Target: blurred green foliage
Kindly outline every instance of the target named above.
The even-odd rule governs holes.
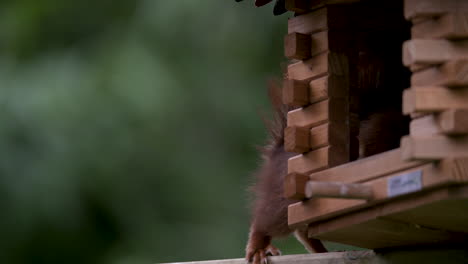
[[[0,219],[0,263],[145,263],[242,257],[248,232],[248,197],[246,189],[260,160],[255,147],[265,143],[266,133],[259,113],[269,113],[266,86],[268,78],[281,76],[282,53],[282,38],[285,33],[287,15],[272,17],[271,7],[256,9],[250,1],[189,0],[165,1],[143,0],[60,1],[56,0],[2,0],[0,4],[0,191],[2,215]],[[301,245],[287,242],[281,245],[284,253],[303,252]]]

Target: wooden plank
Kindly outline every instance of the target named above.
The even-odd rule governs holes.
[[[378,218],[354,225],[349,228],[342,228],[335,231],[325,232],[317,227],[312,227],[309,234],[314,236],[314,238],[332,241],[339,241],[343,243],[365,248],[379,248],[428,244],[453,242],[460,242],[468,238],[462,234],[441,230],[428,228],[414,224],[380,218]]]
[[[407,136],[403,137],[401,141],[402,159],[407,160],[440,160],[445,158],[468,157],[468,136],[452,137],[441,135],[433,135],[435,136],[418,138]]]
[[[392,199],[399,196],[395,196],[389,192],[391,190],[388,185],[390,181],[396,177],[404,175],[413,172],[417,172],[420,178],[419,182],[420,186],[412,191],[423,190],[440,186],[444,186],[450,184],[468,181],[466,177],[464,178],[451,172],[452,167],[448,165],[444,166],[439,166],[434,163],[430,163],[412,169],[372,180],[364,183],[372,187],[374,195],[374,199],[368,202],[357,200],[352,200],[325,198],[313,199],[293,204],[288,207],[288,223],[290,227],[295,228],[308,223],[320,221],[363,208],[375,205]],[[447,160],[448,163],[453,164],[453,161]],[[403,193],[400,195],[408,195],[408,193]]]
[[[372,251],[366,251],[356,251],[334,252],[315,254],[292,255],[276,256],[268,256],[268,262],[272,264],[366,264],[370,263],[377,264],[388,264],[387,260]],[[212,260],[206,261],[179,262],[171,264],[246,264],[246,260],[242,257],[237,259]]]
[[[329,145],[329,137],[330,139],[329,130],[329,124],[327,123],[310,129],[297,127],[287,127],[284,132],[285,144],[285,150],[288,152],[302,153],[317,149]]]
[[[330,140],[329,127],[329,123],[325,124],[311,128],[309,132],[309,139],[308,141],[309,145],[309,149],[313,150],[319,148],[329,145]]]
[[[358,199],[369,200],[373,198],[373,191],[371,186],[363,184],[356,184],[337,182],[327,182],[309,181],[305,183],[305,197],[310,199],[313,198],[329,198],[352,199]],[[304,175],[307,180],[308,176]]]
[[[468,134],[468,110],[453,110],[448,110],[438,114],[425,116],[412,120],[410,124],[410,136],[415,138],[420,137],[429,137],[433,135],[441,134],[452,135],[459,135]]]
[[[468,221],[462,222],[458,220],[468,217],[466,210],[453,211],[453,208],[448,208],[456,202],[456,208],[466,208],[468,201],[468,185],[463,185],[429,190],[425,192],[413,194],[387,203],[381,204],[377,207],[371,207],[322,222],[312,223],[309,229],[309,236],[321,239],[363,247],[370,248],[378,248],[394,246],[407,246],[413,244],[419,244],[439,242],[459,242],[467,239],[466,234],[459,236],[462,234],[447,234],[446,239],[439,240],[435,238],[431,239],[427,237],[431,231],[427,229],[438,230],[430,227],[439,228],[443,230],[452,231],[460,231],[460,225],[463,229],[467,228]],[[405,236],[402,232],[400,237],[395,237],[395,233],[399,232],[390,226],[383,226],[375,230],[371,228],[377,219],[383,219],[392,221],[396,220],[401,223],[407,223],[417,228],[421,229],[425,232],[415,236]],[[425,214],[418,215],[421,211],[422,208]],[[414,238],[411,241],[406,240],[410,237]],[[365,236],[355,234],[366,234]],[[434,203],[438,206],[433,207]]]
[[[294,12],[297,14],[302,14],[307,13],[312,10],[322,7],[326,5],[335,4],[346,4],[358,2],[361,0],[286,0],[285,3],[285,8],[290,11]]]
[[[309,13],[288,19],[288,34],[295,32],[305,34],[310,34],[331,29],[342,29],[349,26],[349,16],[344,8],[324,7]]]
[[[451,109],[440,113],[437,117],[437,121],[439,126],[444,134],[454,135],[461,134],[468,134],[468,110],[464,109]]]
[[[287,117],[287,127],[293,127],[310,128],[327,122],[329,118],[329,100],[325,100],[314,104],[312,104],[306,107],[296,109],[288,112]]]
[[[453,60],[468,59],[468,40],[455,41],[443,40],[421,39],[415,39],[404,42],[403,47],[403,62],[406,67],[415,64],[441,64]]]
[[[328,98],[328,85],[330,81],[329,80],[331,77],[327,75],[321,78],[310,81],[309,86],[309,90],[308,94],[309,98],[309,103],[314,103]]]
[[[386,175],[413,168],[425,164],[423,161],[404,161],[400,158],[402,154],[401,149],[396,149],[352,162],[326,170],[314,173],[310,175],[310,179],[316,181],[338,182],[353,183],[366,182]]]
[[[319,149],[311,151],[307,153],[298,155],[293,157],[288,160],[288,173],[293,173],[293,172],[305,174],[315,171],[327,168],[329,166],[330,158],[330,147],[324,147]]]
[[[284,38],[284,47],[285,57],[289,59],[295,59],[302,60],[311,57],[311,38],[309,34],[303,34],[294,32],[287,34]]]
[[[411,86],[445,86],[449,87],[468,86],[468,59],[461,59],[447,62],[439,66],[435,66],[418,72],[413,74],[411,78]]]
[[[468,109],[468,89],[449,89],[444,87],[430,86],[426,87],[413,87],[404,91],[403,96],[403,113],[408,114],[416,112],[440,112],[451,109]]]
[[[302,200],[306,198],[305,193],[305,186],[308,180],[309,180],[308,176],[303,174],[297,173],[289,173],[286,177],[284,183],[284,195],[287,199],[298,200]]]
[[[406,20],[409,20],[420,17],[433,17],[440,16],[446,13],[450,13],[462,11],[468,11],[468,2],[465,0],[405,0],[404,12]]]
[[[288,65],[287,73],[288,79],[292,79],[300,81],[309,81],[313,79],[316,79],[325,75],[328,73],[328,59],[329,53],[324,53],[319,55],[318,55],[307,60],[297,62],[293,64]]]
[[[442,16],[424,20],[424,21],[415,25],[411,29],[411,34],[413,39],[434,39],[438,38],[451,39],[457,39],[468,38],[468,12],[456,12],[452,13],[447,13],[442,15]]]
[[[283,91],[282,95],[283,103],[287,105],[294,106],[304,106],[309,104],[309,84],[305,81],[300,81],[292,79],[285,79],[283,82]]]
[[[285,144],[284,145],[285,151],[289,152],[302,153],[306,152],[310,150],[310,141],[309,143],[310,136],[309,129],[305,128],[297,127],[286,127],[284,131],[284,140]]]

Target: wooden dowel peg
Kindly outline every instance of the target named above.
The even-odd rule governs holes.
[[[373,198],[373,194],[372,187],[368,185],[360,184],[354,184],[335,182],[327,182],[307,181],[305,188],[305,196],[308,198],[331,198],[354,199],[360,199],[369,200]]]

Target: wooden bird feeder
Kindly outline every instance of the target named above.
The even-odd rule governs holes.
[[[291,228],[307,228],[310,237],[373,249],[377,248],[464,241],[468,240],[468,0],[362,0],[330,0],[314,1],[286,0],[286,8],[297,15],[288,20],[288,33],[285,39],[285,56],[290,59],[283,94],[284,103],[298,108],[288,113],[285,134],[285,149],[298,154],[288,160],[288,174],[285,185],[285,196],[298,201],[288,208],[288,223]],[[362,159],[357,159],[359,155],[359,94],[356,89],[366,83],[366,77],[356,70],[364,64],[370,70],[378,66],[389,79],[406,79],[408,87],[401,87],[405,82],[394,82],[396,90],[404,91],[400,102],[403,114],[411,116],[409,135],[402,137],[400,147]],[[400,65],[386,65],[395,54],[401,58]],[[367,60],[362,58],[368,50],[376,56]],[[397,70],[409,68],[407,76]],[[376,103],[386,98],[375,97]]]

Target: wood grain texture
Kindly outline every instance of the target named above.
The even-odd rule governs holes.
[[[429,137],[422,137],[420,138],[408,136],[403,137],[401,141],[402,159],[407,160],[441,160],[445,158],[468,157],[468,136],[452,137],[441,135],[436,135]]]
[[[283,91],[282,95],[283,103],[290,106],[304,106],[309,104],[309,86],[307,81],[300,81],[292,79],[285,79],[283,82]]]
[[[410,114],[416,112],[421,112],[425,113],[432,112],[440,112],[451,109],[468,109],[468,89],[449,89],[444,87],[432,86],[426,87],[413,87],[404,91],[403,96],[403,114]]]
[[[292,79],[300,81],[310,81],[317,78],[324,76],[328,73],[328,59],[329,53],[324,53],[306,60],[297,62],[292,64],[288,65],[287,73],[288,79]]]
[[[310,199],[315,198],[329,198],[352,199],[358,199],[369,200],[373,198],[373,191],[371,186],[363,184],[356,184],[336,182],[328,182],[308,181],[305,185],[305,197]]]
[[[309,129],[305,128],[297,127],[286,127],[284,131],[284,147],[286,152],[304,153],[310,150],[310,140]]]
[[[446,165],[439,165],[435,163],[431,163],[419,166],[411,169],[398,172],[363,183],[371,186],[374,194],[373,199],[367,202],[363,201],[327,198],[312,199],[290,205],[288,209],[288,224],[292,227],[298,227],[302,225],[327,219],[372,206],[394,199],[396,197],[388,197],[388,179],[392,177],[401,175],[405,173],[416,171],[421,171],[421,178],[422,190],[458,183],[464,183],[468,182],[465,169],[463,173],[453,173],[454,165],[453,160],[445,160]],[[403,197],[411,194],[404,194],[398,197]]]
[[[468,38],[468,11],[462,12],[457,11],[452,13],[446,13],[438,17],[430,18],[425,20],[420,23],[414,25],[411,29],[411,34],[413,39],[437,39],[441,38],[448,39],[459,39]]]
[[[290,173],[286,176],[284,184],[284,197],[294,200],[302,200],[306,198],[305,193],[305,186],[307,182],[309,179],[307,175],[298,173]]]
[[[453,60],[468,59],[468,40],[456,41],[426,39],[415,39],[404,42],[403,47],[403,62],[406,67],[410,66],[414,64],[428,64],[432,65],[441,64]]]
[[[417,244],[428,244],[448,242],[460,242],[467,239],[466,232],[468,225],[468,215],[464,209],[468,204],[468,185],[461,185],[429,190],[425,192],[417,193],[390,202],[382,204],[377,207],[371,207],[322,222],[312,223],[309,229],[309,236],[340,243],[344,243],[367,248],[378,248],[396,246],[407,246]],[[378,220],[385,220],[393,223],[378,224]],[[398,227],[393,224],[394,222],[407,225]],[[461,231],[465,234],[455,233]],[[413,231],[413,227],[419,229]]]
[[[306,107],[296,109],[288,112],[287,117],[287,126],[292,127],[310,128],[324,123],[329,120],[329,100],[325,100],[314,104],[312,104]]]
[[[330,158],[330,147],[329,146],[321,148],[290,158],[288,161],[288,173],[293,173],[293,172],[305,174],[315,171],[324,169],[329,166]]]
[[[284,50],[286,58],[291,59],[303,60],[311,57],[311,38],[309,34],[303,34],[295,32],[287,34],[284,38]]]
[[[451,109],[438,114],[428,115],[412,120],[410,124],[410,136],[415,138],[426,137],[430,137],[434,135],[444,134],[449,135],[461,135],[468,134],[468,110],[464,109]]]
[[[405,0],[404,3],[405,4],[404,9],[405,19],[409,20],[422,17],[433,17],[440,16],[446,13],[450,13],[464,11],[468,11],[468,2],[464,0]]]
[[[443,64],[438,66],[434,66],[424,70],[414,73],[411,78],[411,86],[436,86],[459,87],[468,86],[468,59],[459,59],[447,62]]]

